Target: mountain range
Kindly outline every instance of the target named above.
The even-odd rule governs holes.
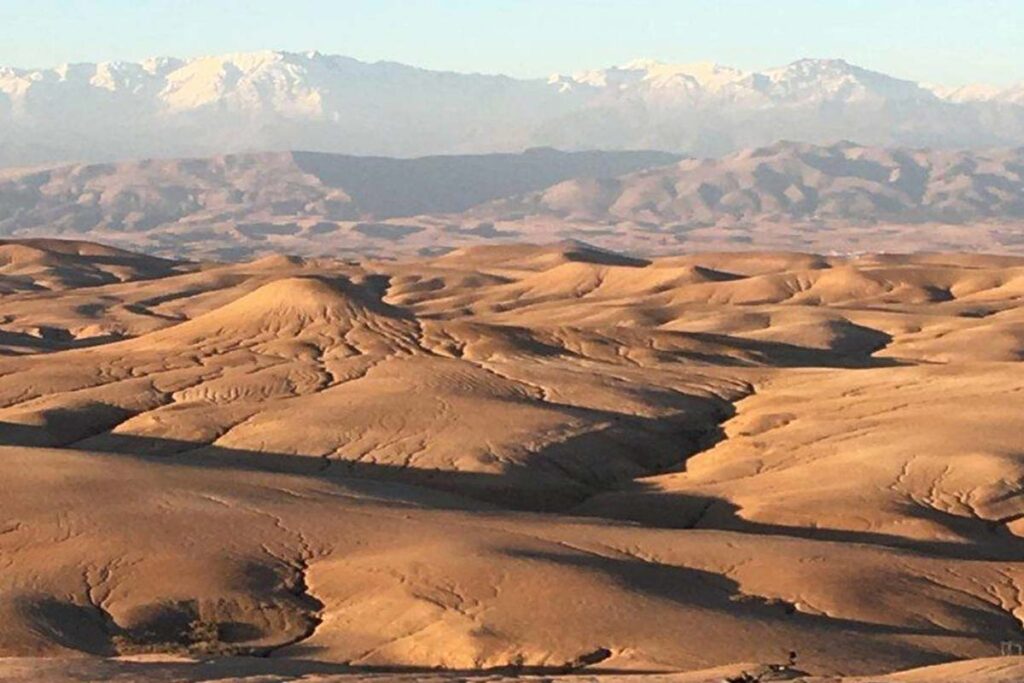
[[[536,148],[521,154],[470,155],[396,159],[301,152],[270,152],[188,159],[69,165],[0,172],[0,237],[82,237],[165,256],[233,260],[263,253],[380,255],[427,254],[483,243],[579,241],[647,255],[709,249],[764,248],[831,252],[936,250],[1024,253],[1024,148],[964,151],[869,147],[847,142],[826,146],[784,141],[712,159],[683,158],[662,152],[566,152]]]
[[[702,156],[723,154],[784,139],[831,145],[844,138],[871,145],[951,148],[1018,145],[1024,143],[1024,87],[934,87],[896,78],[833,59],[804,59],[779,68],[750,72],[714,64],[673,65],[644,59],[616,67],[542,79],[432,71],[390,62],[367,63],[343,56],[267,51],[187,59],[157,58],[138,63],[108,62],[32,70],[0,66],[0,165],[9,166],[68,161],[105,161],[130,158],[208,156],[230,152],[297,149],[365,155],[407,156],[513,151],[540,145],[569,149],[655,149]]]
[[[679,156],[660,152],[565,152],[537,147],[520,154],[461,155],[401,159],[302,152],[268,152],[189,159],[152,160],[0,170],[0,236],[104,235],[113,243],[140,245],[154,252],[235,258],[280,246],[299,254],[330,248],[367,251],[373,247],[392,246],[424,228],[384,223],[387,219],[437,215],[455,215],[490,201],[540,190],[566,180],[611,177],[679,161]],[[471,231],[470,237],[489,237],[490,231]]]
[[[720,159],[688,159],[672,165],[632,173],[620,178],[580,178],[562,182],[547,189],[486,206],[480,213],[492,219],[545,215],[604,222],[632,221],[653,227],[680,224],[689,227],[735,222],[794,220],[873,222],[877,221],[963,223],[989,220],[1024,220],[1024,148],[978,151],[958,151],[865,147],[848,141],[825,147],[803,143],[781,142],[769,146],[741,151]]]

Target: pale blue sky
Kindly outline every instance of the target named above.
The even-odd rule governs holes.
[[[135,60],[157,55],[189,56],[270,48],[343,54],[370,61],[391,60],[432,68],[532,76],[607,66],[642,57],[681,62],[710,60],[749,69],[776,66],[801,57],[840,57],[857,64],[906,78],[953,85],[981,81],[1003,84],[1024,80],[1024,0],[405,0],[0,0],[0,64],[27,67],[52,66],[66,61]]]

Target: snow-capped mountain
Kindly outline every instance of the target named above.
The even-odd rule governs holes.
[[[916,101],[934,99],[936,94],[912,82],[901,80],[854,66],[842,60],[822,60],[804,59],[782,67],[759,72],[748,72],[713,63],[667,64],[651,60],[637,60],[618,67],[584,72],[570,76],[555,75],[548,81],[564,92],[582,88],[589,88],[648,98],[689,98],[692,102],[706,105],[728,103],[766,107],[775,106],[798,106],[827,102],[851,102],[887,99]]]
[[[1009,87],[1001,87],[983,84],[977,84],[958,87],[949,87],[937,86],[931,89],[936,95],[951,102],[964,103],[976,102],[999,103],[1024,105],[1024,81]]]
[[[518,150],[536,145],[566,148],[651,148],[698,155],[719,154],[784,138],[817,143],[851,139],[864,143],[946,147],[988,146],[1024,143],[1024,86],[1000,90],[932,88],[857,67],[841,60],[801,60],[779,68],[750,72],[710,63],[676,65],[641,59],[621,66],[541,79],[431,71],[389,62],[367,63],[343,56],[265,51],[188,59],[159,58],[137,63],[76,64],[38,70],[0,68],[0,165],[23,165],[65,160],[103,160],[160,156],[199,156],[246,150],[293,149],[400,156]]]

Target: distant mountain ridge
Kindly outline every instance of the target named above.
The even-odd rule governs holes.
[[[632,222],[660,226],[680,225],[689,226],[792,220],[863,223],[885,221],[960,224],[990,220],[1024,221],[1024,148],[978,151],[957,151],[872,148],[846,142],[824,147],[803,143],[781,142],[765,147],[746,150],[718,159],[686,159],[674,165],[640,171],[614,179],[570,179],[541,191],[479,207],[472,213],[496,220],[512,216],[549,216],[604,223]]]
[[[534,148],[520,154],[438,156],[409,159],[339,155],[309,152],[273,152],[221,156],[204,159],[164,159],[0,171],[0,235],[104,235],[116,240],[130,235],[155,241],[152,250],[169,249],[187,253],[189,242],[215,240],[228,249],[249,242],[265,242],[269,236],[302,235],[313,242],[347,222],[359,234],[372,229],[363,223],[429,214],[456,214],[488,201],[538,190],[568,179],[615,176],[680,160],[678,155],[651,151],[565,152],[547,148]],[[380,234],[401,233],[404,228],[373,225],[372,230]]]
[[[366,155],[407,156],[512,151],[540,145],[569,149],[657,149],[701,156],[723,154],[785,138],[825,145],[847,138],[863,144],[893,146],[972,147],[1024,145],[1024,86],[940,88],[896,78],[833,59],[804,59],[779,68],[750,72],[710,63],[675,65],[643,59],[618,67],[539,79],[432,71],[389,62],[366,63],[347,57],[308,53],[265,51],[189,59],[159,58],[138,63],[110,62],[33,70],[0,67],[0,165],[8,166],[67,161],[105,161],[131,158],[209,156],[231,152],[295,149]]]
[[[294,152],[229,155],[203,159],[157,160],[0,171],[0,237],[46,237],[87,238],[162,255],[237,259],[263,253],[396,255],[439,251],[489,242],[581,240],[605,248],[655,254],[687,250],[750,247],[828,251],[940,249],[1024,253],[1024,148],[963,151],[868,147],[846,142],[828,146],[783,141],[714,159],[683,158],[660,152],[566,152],[537,148],[521,154],[466,155],[399,159]]]

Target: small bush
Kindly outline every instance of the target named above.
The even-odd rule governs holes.
[[[188,639],[191,644],[212,643],[220,643],[220,626],[215,622],[205,621],[201,619],[196,619],[189,624]]]
[[[130,632],[115,635],[111,642],[116,652],[120,655],[168,653],[179,654],[229,655],[242,653],[243,649],[237,646],[222,642],[220,625],[215,622],[199,619],[190,621],[187,628],[179,637],[171,641],[154,639],[151,634]]]

